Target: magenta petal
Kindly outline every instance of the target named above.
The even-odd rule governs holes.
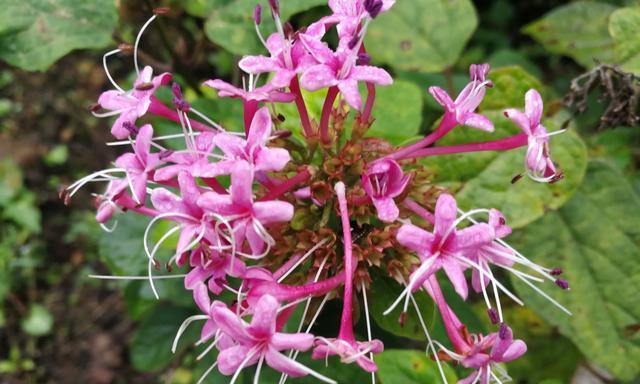
[[[264,295],[255,305],[253,308],[253,318],[250,325],[247,329],[247,331],[257,338],[263,338],[270,337],[275,331],[277,312],[280,306],[277,300],[272,295]]]
[[[245,344],[251,344],[256,341],[246,332],[245,325],[238,315],[222,305],[218,307],[214,307],[211,311],[211,315],[213,319],[218,325],[222,331],[240,343]]]
[[[543,102],[541,97],[539,93],[534,89],[530,89],[525,95],[525,113],[529,120],[531,126],[535,126],[539,125],[542,117],[543,107]]]
[[[211,303],[209,295],[207,286],[203,283],[198,283],[193,290],[193,294],[194,300],[199,309],[204,313],[208,314],[210,309]]]
[[[343,80],[338,83],[338,87],[342,93],[347,103],[354,109],[358,110],[362,107],[362,102],[357,80],[347,79],[348,80]]]
[[[247,146],[252,149],[264,145],[271,134],[272,124],[271,116],[268,107],[261,107],[255,114],[252,121],[247,140]]]
[[[527,347],[525,343],[521,340],[515,340],[507,349],[504,353],[501,361],[508,362],[517,359],[526,353]]]
[[[370,359],[370,358],[366,356],[362,356],[356,360],[357,365],[361,367],[364,371],[369,372],[375,372],[379,369],[378,368],[374,361]]]
[[[281,201],[269,201],[265,202],[258,202],[253,205],[253,216],[264,225],[272,223],[285,222],[290,220],[293,218],[294,208],[290,203]]]
[[[392,77],[384,69],[372,66],[355,66],[350,73],[350,77],[355,80],[362,81],[371,82],[382,86],[391,85],[393,81]]]
[[[266,364],[275,370],[286,374],[292,377],[298,377],[307,376],[309,369],[303,365],[293,360],[288,358],[282,354],[276,351],[270,347],[265,356]]]
[[[240,367],[243,362],[248,357],[251,350],[249,347],[241,345],[236,345],[220,352],[217,359],[219,372],[225,375],[229,376],[234,374]],[[256,363],[260,356],[256,351],[253,351],[253,356],[248,361],[244,363],[244,367],[250,366]]]
[[[382,221],[389,223],[394,222],[398,218],[399,214],[399,210],[393,198],[387,197],[382,198],[372,198],[373,203],[377,210],[378,218]]]
[[[429,92],[439,104],[443,106],[447,110],[451,111],[455,108],[453,100],[451,98],[445,90],[439,87],[435,86],[431,86],[428,90]]]
[[[263,237],[258,233],[255,228],[255,224],[251,223],[248,223],[245,233],[247,241],[248,241],[251,251],[254,256],[263,254],[265,247],[265,241]]]
[[[238,206],[239,209],[251,207],[253,200],[253,192],[252,190],[253,186],[254,174],[249,164],[243,161],[237,162],[232,171],[231,180],[230,192],[233,203]]]
[[[481,246],[490,244],[495,237],[495,233],[492,227],[488,224],[484,223],[480,223],[457,231],[451,247],[457,250],[473,249]]]
[[[151,147],[151,142],[153,135],[153,127],[149,124],[145,124],[140,128],[138,133],[136,137],[135,148],[135,152],[140,158],[145,159],[149,155]]]
[[[254,74],[258,74],[268,72],[273,72],[278,71],[279,67],[275,61],[271,58],[263,56],[246,56],[238,62],[238,66],[244,71],[248,73]]]
[[[438,199],[436,203],[435,214],[435,233],[443,236],[452,229],[452,226],[457,217],[457,204],[453,196],[446,194],[442,194]]]
[[[163,213],[168,212],[173,212],[182,213],[182,203],[180,198],[167,190],[163,188],[155,188],[151,194],[151,202],[154,208],[159,211]]]
[[[201,195],[198,199],[197,203],[201,208],[205,210],[223,215],[230,215],[236,212],[235,207],[229,195],[225,195],[219,194],[215,192],[208,192]]]
[[[337,79],[334,70],[330,67],[323,64],[319,64],[311,67],[304,72],[300,79],[301,86],[308,91],[315,91],[333,86],[337,84]]]
[[[283,169],[290,160],[290,156],[289,151],[283,148],[262,148],[258,154],[257,158],[255,159],[256,167],[256,171],[264,171],[268,172],[275,171],[279,171]]]
[[[489,119],[484,116],[480,114],[472,113],[466,113],[460,122],[465,125],[488,132],[492,132],[495,130],[493,123]]]
[[[399,229],[396,237],[400,244],[416,252],[424,253],[425,252],[430,252],[434,238],[433,234],[411,224],[405,224]]]
[[[195,289],[199,284],[204,282],[210,275],[211,273],[200,267],[196,267],[190,271],[185,278],[184,283],[185,288],[191,290]]]
[[[528,117],[523,113],[515,109],[508,109],[503,112],[508,118],[515,122],[518,126],[525,134],[530,135],[532,134],[531,129],[530,121]]]
[[[314,337],[312,334],[306,333],[284,334],[286,333],[275,333],[270,340],[270,345],[275,349],[279,351],[292,349],[304,352],[310,349],[313,345],[314,341]]]
[[[442,262],[443,268],[446,274],[457,292],[463,300],[466,300],[468,295],[468,286],[464,274],[462,266],[456,261],[449,258],[444,258]]]

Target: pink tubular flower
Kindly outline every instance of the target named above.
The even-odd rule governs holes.
[[[246,238],[253,254],[247,256],[259,258],[265,255],[265,244],[269,245],[268,250],[273,243],[273,239],[267,232],[264,226],[272,223],[285,222],[291,220],[294,209],[292,205],[286,202],[278,201],[268,201],[254,202],[252,188],[254,172],[248,163],[242,161],[236,163],[231,173],[231,186],[229,195],[224,195],[213,192],[204,193],[198,200],[198,205],[206,211],[219,215],[229,222],[232,228],[231,236],[235,239],[236,247],[241,248]]]
[[[130,132],[125,126],[125,123],[135,124],[136,120],[146,114],[151,104],[151,99],[157,88],[170,82],[172,76],[168,73],[164,73],[156,77],[152,77],[153,68],[146,66],[140,73],[139,77],[135,80],[133,90],[123,93],[117,90],[112,90],[104,92],[99,98],[98,104],[103,108],[114,112],[104,115],[107,116],[119,114],[111,129],[112,135],[119,139],[124,139],[129,136]]]
[[[355,109],[360,109],[362,105],[361,97],[358,86],[359,80],[385,86],[393,83],[391,76],[383,69],[376,67],[357,64],[357,53],[347,47],[343,39],[337,52],[332,51],[325,43],[309,35],[301,34],[300,39],[311,54],[319,63],[307,69],[300,79],[302,87],[310,91],[315,91],[323,88],[336,87],[340,90],[348,104]]]
[[[271,57],[261,56],[246,56],[239,62],[239,66],[243,71],[253,74],[257,74],[273,72],[274,76],[271,80],[270,84],[276,88],[289,87],[291,80],[300,72],[317,63],[300,42],[296,42],[292,43],[279,33],[274,33],[266,40],[266,45]]]
[[[240,98],[246,101],[265,102],[275,102],[286,103],[291,102],[295,99],[295,95],[277,90],[277,88],[270,84],[265,85],[254,89],[245,90],[234,86],[222,80],[215,79],[204,82],[204,85],[217,90],[220,97]]]
[[[153,134],[153,129],[151,125],[147,124],[139,129],[134,146],[134,153],[127,153],[120,156],[115,162],[116,165],[126,171],[126,175],[134,200],[139,204],[144,204],[146,196],[147,182],[151,173],[162,163],[157,153],[150,153]]]
[[[535,89],[530,89],[525,96],[525,109],[524,113],[515,109],[508,109],[504,111],[505,115],[516,123],[528,137],[528,147],[525,160],[525,164],[527,171],[527,175],[532,179],[541,182],[552,182],[557,180],[562,175],[558,173],[554,164],[550,157],[549,142],[549,134],[546,129],[541,123],[543,108],[543,102],[541,96]],[[559,131],[552,134],[559,133],[565,131]]]
[[[361,183],[366,193],[372,200],[377,210],[379,219],[385,222],[393,222],[398,218],[399,210],[393,199],[402,193],[410,180],[410,176],[404,175],[400,166],[396,161],[388,158],[383,158],[371,164],[362,175]]]
[[[156,170],[154,177],[154,181],[166,181],[174,178],[181,172],[186,172],[193,173],[194,170],[200,169],[204,166],[209,163],[209,155],[215,147],[214,139],[217,133],[207,132],[203,132],[195,139],[194,148],[180,151],[168,151],[161,155],[163,159],[168,165]]]
[[[293,377],[299,377],[311,374],[320,379],[329,382],[333,382],[281,353],[281,351],[288,350],[306,351],[313,346],[314,336],[308,333],[285,334],[276,331],[277,316],[280,306],[277,300],[269,295],[264,295],[252,308],[253,317],[251,323],[247,324],[235,313],[223,306],[213,308],[211,316],[221,331],[236,342],[235,346],[222,350],[218,356],[217,361],[220,372],[225,375],[234,375],[234,380],[242,369],[253,365],[258,364],[258,374],[263,362],[272,368]]]
[[[486,76],[490,69],[488,64],[470,65],[470,75],[471,81],[461,92],[454,102],[446,91],[439,87],[435,86],[430,87],[429,91],[439,104],[445,108],[446,112],[445,119],[449,114],[459,125],[465,125],[490,132],[494,132],[494,127],[492,122],[484,116],[474,112],[484,98],[487,87],[492,87],[492,81],[486,80]]]
[[[476,370],[464,379],[458,381],[458,384],[470,384],[474,383],[485,384],[489,384],[492,379],[496,379],[500,382],[510,381],[505,370],[498,364],[512,361],[517,359],[526,353],[527,347],[525,343],[521,340],[514,340],[512,331],[506,324],[502,323],[498,333],[493,333],[485,337],[479,336],[473,338],[470,350],[461,357],[456,356],[462,366]],[[492,369],[495,369],[502,377],[499,379]]]
[[[200,163],[193,171],[194,175],[200,177],[215,177],[230,174],[236,163],[245,162],[254,170],[258,172],[269,172],[282,170],[291,158],[287,149],[265,147],[272,133],[272,122],[268,107],[263,107],[254,115],[249,132],[246,140],[234,135],[226,133],[219,133],[214,139],[215,146],[224,152],[224,158],[214,163]]]
[[[411,224],[405,224],[398,230],[397,239],[402,245],[416,252],[422,261],[422,265],[412,274],[410,288],[417,289],[423,282],[437,271],[442,268],[455,288],[456,292],[465,300],[468,293],[468,286],[463,272],[467,267],[463,259],[479,247],[492,241],[494,237],[494,229],[486,223],[476,224],[461,230],[456,230],[457,222],[457,205],[455,200],[451,195],[443,194],[437,200],[435,212],[435,222],[433,234]]]

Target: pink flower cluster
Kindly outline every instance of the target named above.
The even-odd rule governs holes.
[[[452,146],[432,146],[458,125],[494,132],[493,122],[476,111],[491,84],[488,64],[470,66],[470,82],[455,99],[436,86],[428,90],[445,109],[439,127],[417,142],[367,160],[358,177],[346,177],[330,186],[330,202],[314,194],[316,168],[331,157],[330,147],[339,143],[335,117],[348,108],[357,112],[359,123],[370,124],[375,100],[375,87],[390,85],[393,81],[387,70],[372,66],[363,42],[368,26],[382,12],[392,12],[394,0],[328,0],[332,14],[296,32],[281,22],[278,1],[268,1],[278,30],[265,39],[260,35],[269,56],[245,56],[238,64],[247,75],[243,89],[216,78],[203,84],[217,90],[220,97],[233,97],[243,103],[242,133],[228,131],[189,104],[178,85],[173,83],[173,106],[167,106],[154,95],[158,88],[170,84],[170,73],[153,77],[151,68],[137,69],[139,75],[130,91],[120,88],[102,93],[98,103],[105,113],[93,112],[100,117],[117,116],[111,130],[120,145],[133,147],[115,161],[115,167],[93,173],[70,186],[65,194],[70,197],[90,181],[109,181],[105,192],[97,196],[97,221],[105,227],[121,212],[135,212],[152,218],[143,239],[148,261],[148,279],[154,291],[158,249],[173,235],[179,240],[172,258],[164,262],[184,270],[184,284],[202,313],[187,319],[179,331],[173,348],[188,325],[195,321],[204,321],[199,342],[210,344],[206,351],[219,351],[212,366],[235,381],[246,367],[256,366],[256,383],[264,364],[290,377],[311,375],[327,383],[336,382],[296,361],[297,353],[310,351],[314,360],[337,356],[343,364],[354,363],[373,375],[378,370],[374,356],[385,349],[381,340],[372,339],[366,293],[369,283],[356,272],[377,266],[362,263],[353,233],[354,209],[365,205],[371,222],[380,228],[393,227],[395,251],[418,256],[407,267],[410,273],[391,276],[404,285],[403,293],[384,314],[402,305],[400,321],[405,321],[414,294],[421,289],[435,300],[453,348],[447,348],[425,334],[434,357],[442,356],[474,371],[459,383],[500,382],[509,376],[499,363],[515,360],[527,351],[523,340],[514,340],[511,329],[504,323],[500,301],[501,293],[520,303],[520,299],[496,278],[494,269],[506,270],[548,298],[534,283],[547,279],[566,289],[568,284],[556,276],[561,272],[536,265],[502,240],[512,232],[502,214],[493,208],[461,212],[452,194],[440,193],[432,213],[428,201],[416,201],[407,195],[419,188],[409,166],[414,158],[477,151],[499,151],[526,147],[525,172],[535,181],[554,182],[562,176],[550,158],[549,133],[541,124],[543,104],[537,90],[528,91],[524,113],[510,108],[504,113],[520,127],[523,133],[505,139]],[[338,243],[325,238],[303,253],[277,241],[281,233],[297,231],[290,224],[300,208],[309,206],[334,207],[328,211],[340,222],[332,227]],[[472,290],[483,295],[490,319],[500,329],[487,335],[470,335],[443,296],[438,276],[443,273],[464,301],[470,293],[466,272],[470,270]],[[274,129],[276,104],[296,102],[301,128],[311,155],[297,160],[281,139],[289,134]],[[339,293],[344,305],[336,337],[326,337],[309,333],[323,305],[333,292]],[[309,115],[301,89],[313,92],[326,88],[327,96],[318,122]],[[358,291],[363,295],[368,337],[360,341],[354,330],[354,300]],[[138,127],[138,121],[150,116],[175,122],[176,134],[158,137],[149,123]],[[283,329],[298,306],[305,306],[303,318],[311,322],[303,332],[303,322],[296,333],[283,333]],[[151,247],[149,231],[160,220],[172,223],[171,229]],[[334,26],[340,39],[335,49],[322,39]],[[308,276],[296,285],[287,277],[297,269]],[[308,318],[311,299],[323,297],[316,314]],[[179,138],[185,146],[177,151],[164,143]],[[221,293],[231,291],[237,299],[231,303],[222,302]],[[257,7],[254,17],[256,26],[262,22],[261,7]],[[273,251],[287,255],[274,266]],[[364,105],[359,87],[363,83],[368,91]],[[326,255],[319,263],[314,254],[322,249]],[[342,254],[336,261],[329,257],[332,250]],[[270,74],[268,82],[259,83],[262,74]],[[323,148],[320,157],[313,155],[318,147]]]

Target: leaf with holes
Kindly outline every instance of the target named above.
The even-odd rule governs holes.
[[[571,291],[563,291],[549,287],[547,291],[556,299],[573,312],[573,316],[566,316],[543,298],[518,281],[513,281],[517,291],[527,304],[551,324],[557,326],[560,332],[572,340],[587,358],[597,365],[605,367],[619,379],[632,380],[640,371],[640,295],[638,291],[640,278],[640,197],[620,172],[611,164],[594,160],[590,165],[585,181],[573,198],[558,211],[549,213],[516,235],[513,242],[518,249],[535,262],[544,265],[562,268],[565,272],[563,276],[571,285]]]
[[[111,43],[111,33],[117,22],[117,12],[114,0],[77,1],[73,0],[5,0],[2,5],[3,9],[0,13],[0,59],[26,70],[35,71],[43,71],[60,58],[75,49],[101,48]]]
[[[568,56],[572,58],[585,67],[590,68],[596,64],[595,60],[603,62],[610,62],[614,59],[613,50],[613,41],[609,33],[609,17],[616,7],[609,4],[591,1],[576,1],[554,9],[543,17],[524,27],[523,32],[529,35],[540,43],[548,50],[553,53]]]
[[[458,59],[467,42],[476,28],[478,23],[476,12],[470,0],[451,0],[447,1],[437,0],[409,1],[398,1],[390,11],[380,15],[377,19],[372,22],[367,33],[366,45],[375,60],[385,63],[398,70],[403,70],[427,72],[437,72],[453,65]]]

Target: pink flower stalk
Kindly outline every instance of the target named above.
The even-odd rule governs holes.
[[[133,197],[140,206],[145,203],[147,192],[147,183],[152,173],[162,162],[158,153],[151,153],[151,145],[153,134],[153,129],[151,125],[147,124],[140,128],[133,146],[135,152],[122,154],[115,162],[116,166],[126,170],[126,178],[130,188]]]
[[[378,340],[371,340],[367,342],[357,342],[353,330],[353,275],[356,269],[353,263],[351,227],[348,212],[345,185],[340,181],[334,188],[337,196],[341,217],[343,233],[345,281],[343,309],[338,337],[332,339],[318,338],[312,356],[315,359],[328,358],[328,356],[336,355],[340,356],[341,362],[349,364],[355,362],[363,369],[368,372],[377,372],[377,366],[368,355],[382,352],[384,348],[382,342]]]
[[[231,172],[231,183],[230,194],[224,195],[213,192],[205,192],[198,200],[198,205],[206,211],[221,217],[224,221],[228,221],[232,232],[228,235],[232,236],[237,249],[241,250],[246,239],[249,244],[252,254],[240,253],[246,257],[259,258],[263,257],[273,244],[273,239],[265,229],[265,225],[289,221],[293,216],[293,206],[287,202],[277,201],[266,201],[254,202],[252,188],[254,172],[247,162],[237,162]]]
[[[271,138],[272,122],[268,107],[263,107],[257,111],[254,117],[246,140],[236,135],[223,132],[213,137],[213,144],[224,153],[224,157],[218,161],[211,163],[203,162],[193,169],[194,176],[209,178],[230,174],[238,162],[244,162],[253,170],[257,172],[281,171],[290,160],[289,152],[282,148],[270,148],[265,146]]]
[[[343,40],[336,52],[332,51],[327,44],[315,38],[305,34],[301,34],[300,39],[310,53],[319,63],[307,69],[303,74],[300,80],[302,87],[310,91],[315,91],[325,88],[337,87],[345,98],[346,102],[354,109],[359,110],[362,106],[361,96],[358,87],[358,82],[363,81],[385,86],[393,83],[391,76],[383,69],[366,65],[357,65],[357,53],[347,47]]]
[[[314,336],[308,333],[285,334],[276,331],[276,325],[278,313],[280,306],[277,300],[269,295],[264,295],[252,308],[253,319],[249,325],[235,313],[223,306],[219,306],[212,309],[212,318],[223,333],[235,341],[236,345],[221,351],[217,359],[218,367],[221,373],[228,376],[233,375],[232,384],[244,368],[258,364],[256,376],[258,376],[263,363],[278,371],[293,377],[305,376],[310,374],[323,381],[333,383],[333,381],[321,375],[305,366],[282,354],[284,350],[306,351],[313,346]]]
[[[125,124],[135,124],[136,120],[146,114],[151,104],[151,99],[157,89],[161,86],[169,83],[172,77],[169,73],[164,73],[158,76],[152,77],[153,69],[147,65],[140,73],[134,84],[134,88],[130,91],[124,93],[118,90],[111,90],[105,92],[99,97],[98,104],[103,108],[113,112],[97,116],[108,116],[117,115],[119,116],[112,126],[111,131],[112,135],[119,139],[125,139],[132,133],[126,128]]]
[[[458,211],[456,201],[451,195],[443,194],[438,199],[436,204],[434,232],[431,233],[411,224],[405,224],[398,230],[397,239],[402,245],[416,252],[422,261],[421,265],[412,275],[409,287],[413,289],[418,289],[422,283],[437,271],[443,269],[457,292],[464,300],[468,297],[468,286],[463,272],[468,267],[463,261],[480,246],[491,242],[495,236],[493,228],[489,225],[484,223],[474,225],[460,230],[455,229],[459,223],[457,219]]]
[[[369,165],[364,173],[363,172],[361,183],[365,191],[372,201],[377,210],[379,219],[385,222],[393,222],[398,218],[399,210],[393,199],[402,193],[410,180],[410,176],[404,175],[402,169],[398,163],[391,159],[380,159]]]
[[[515,109],[508,109],[504,112],[507,117],[513,120],[528,137],[528,146],[525,161],[526,173],[531,179],[541,182],[553,182],[558,180],[561,176],[550,157],[549,142],[549,134],[546,129],[541,123],[543,108],[543,102],[541,96],[535,89],[530,89],[525,96],[525,109],[524,113]],[[564,132],[562,131],[552,133],[554,134]]]

